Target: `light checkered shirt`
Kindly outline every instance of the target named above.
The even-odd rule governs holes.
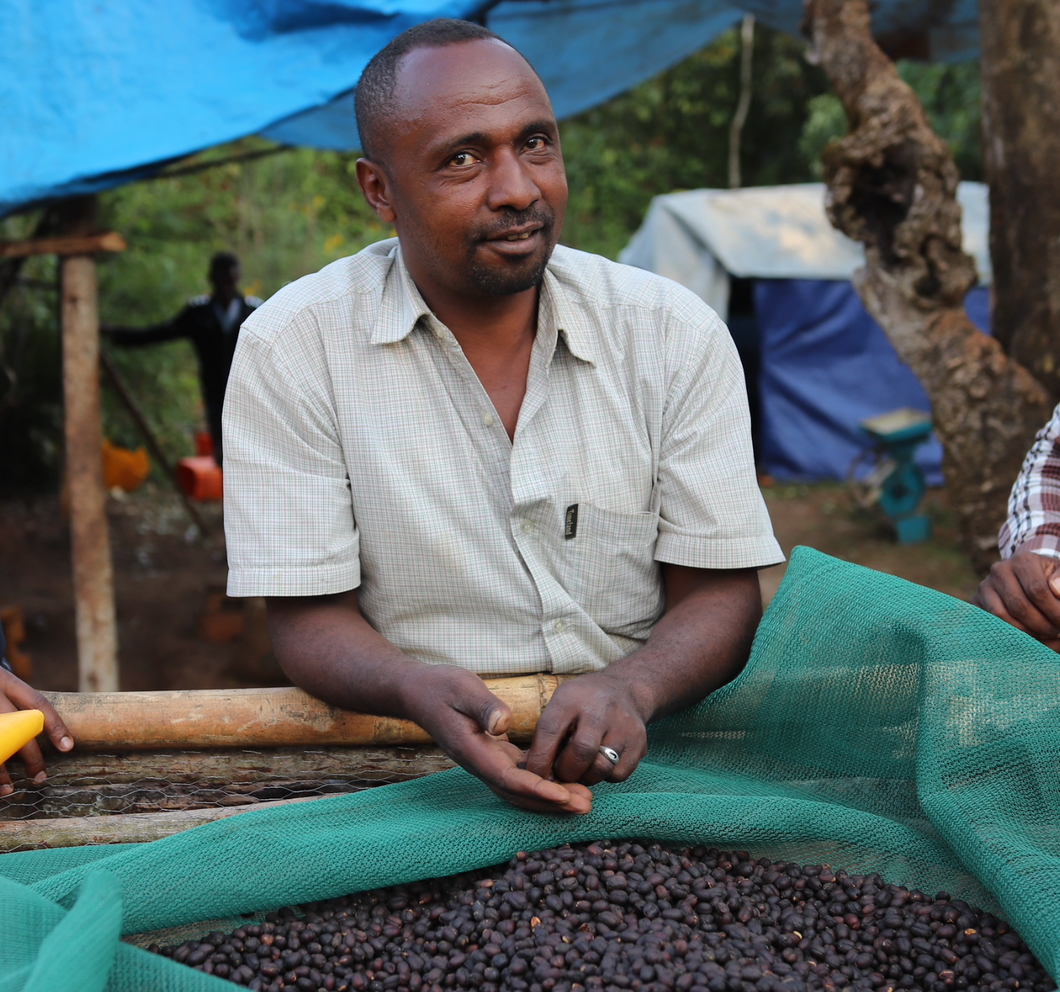
[[[763,566],[782,560],[754,474],[743,380],[734,347],[722,322],[695,296],[669,280],[557,246],[544,278],[526,389],[513,443],[455,338],[430,312],[408,275],[395,240],[378,244],[289,285],[256,311],[243,326],[224,405],[225,518],[232,596],[310,596],[359,589],[359,603],[367,620],[397,647],[423,662],[456,664],[483,675],[587,672],[622,658],[646,641],[664,606],[659,561],[715,570]]]
[[[999,534],[999,548],[1002,558],[1008,558],[1018,550],[1029,550],[1051,557],[1060,558],[1060,406],[1056,406],[1051,419],[1037,435],[1034,443],[1027,455],[1009,498],[1009,515]]]

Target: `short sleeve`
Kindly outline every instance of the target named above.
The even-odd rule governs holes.
[[[1007,559],[1017,551],[1028,550],[1049,557],[1060,558],[1060,404],[1054,410],[1050,420],[1037,434],[1034,443],[1028,452],[1010,494],[1008,505],[1008,516],[999,534],[999,549],[1002,559]]]
[[[348,591],[360,584],[359,537],[353,514],[348,472],[338,436],[323,347],[311,315],[302,315],[276,335],[261,335],[248,325],[241,334],[225,397],[223,417],[224,469],[224,517],[229,564],[228,593],[232,596],[315,596]]]
[[[784,560],[757,484],[744,379],[736,351],[726,327],[710,309],[701,304],[702,321],[691,324],[678,320],[668,329],[666,350],[670,382],[663,413],[656,496],[660,518],[656,560],[697,568],[728,569],[769,566]]]

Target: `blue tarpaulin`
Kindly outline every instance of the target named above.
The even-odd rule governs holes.
[[[98,3],[93,0],[0,0],[0,34],[5,52],[0,62],[0,215],[44,199],[105,189],[150,173],[178,157],[255,133],[283,142],[337,150],[358,147],[350,93],[369,58],[390,39],[414,23],[440,16],[480,19],[526,54],[545,80],[559,118],[582,111],[655,74],[709,42],[748,10],[769,25],[794,33],[801,16],[802,0],[504,0],[492,8],[477,0],[181,0]],[[960,58],[976,54],[976,0],[877,0],[872,11],[878,35],[925,37],[937,57]]]
[[[844,478],[854,458],[866,449],[869,441],[857,426],[862,420],[905,406],[931,414],[930,403],[915,375],[900,360],[881,329],[865,310],[850,281],[761,279],[755,281],[754,302],[760,345],[760,463],[764,470],[782,479]],[[941,485],[941,446],[934,436],[917,450],[916,458],[930,485]],[[974,287],[965,300],[966,313],[980,330],[989,332],[988,288]]]

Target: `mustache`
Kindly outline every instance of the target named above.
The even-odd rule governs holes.
[[[539,206],[535,206],[522,211],[518,211],[509,209],[502,212],[496,221],[485,227],[479,228],[476,232],[476,239],[482,241],[491,239],[509,230],[513,227],[519,227],[531,224],[540,224],[545,231],[551,230],[554,222],[554,215],[551,210]]]

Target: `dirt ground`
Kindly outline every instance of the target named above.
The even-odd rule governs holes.
[[[220,505],[203,504],[200,508],[210,532],[205,538],[197,533],[176,497],[149,487],[137,493],[108,500],[120,644],[121,688],[126,689],[214,688],[283,682],[269,655],[260,602],[224,603],[221,598],[226,572]],[[920,545],[897,546],[881,519],[853,506],[843,486],[825,484],[810,486],[772,485],[764,490],[776,532],[785,553],[800,544],[967,599],[978,582],[957,544],[942,491],[931,491],[925,503],[933,525],[932,539]],[[0,502],[0,604],[17,604],[22,610],[27,635],[22,649],[32,657],[33,683],[45,690],[76,690],[77,680],[68,532],[57,497]],[[768,602],[781,581],[784,565],[762,572],[763,597]],[[204,613],[215,637],[236,633],[235,639],[226,642],[204,638]],[[243,606],[235,619],[224,607]]]

